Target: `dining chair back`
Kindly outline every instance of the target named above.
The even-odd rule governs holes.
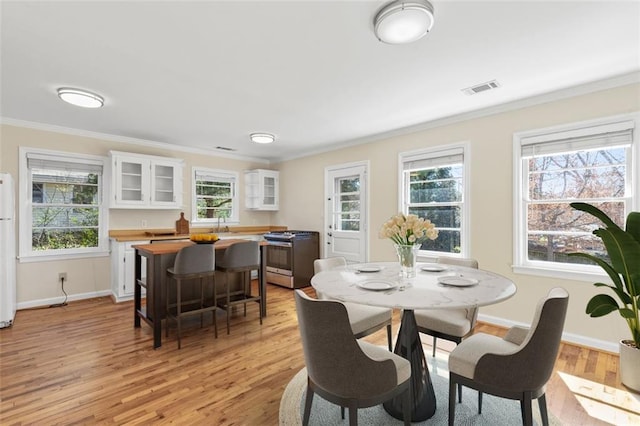
[[[437,338],[448,340],[458,344],[466,337],[472,333],[477,320],[478,310],[477,306],[468,308],[456,309],[416,310],[414,313],[419,332],[433,336],[432,346],[432,356],[435,357],[437,342]],[[478,264],[477,260],[470,258],[439,257],[436,263],[474,268],[478,269]]]
[[[246,316],[247,303],[252,302],[262,303],[260,295],[252,294],[250,274],[252,270],[260,270],[260,254],[259,241],[248,241],[235,242],[225,249],[224,255],[216,259],[216,269],[225,272],[225,293],[221,299],[223,299],[220,305],[227,312],[227,334],[230,334],[230,311],[234,305],[244,304],[244,316]],[[231,273],[241,273],[241,281],[238,289],[231,289]],[[262,310],[258,307],[260,323],[262,325]]]
[[[314,268],[314,274],[337,267],[342,266],[346,266],[347,262],[345,257],[338,256],[332,257],[319,259],[315,259],[313,264]],[[320,291],[316,290],[316,294],[318,299],[330,299],[320,292]]]
[[[177,334],[178,348],[181,349],[181,337],[182,319],[187,316],[200,314],[202,327],[204,312],[212,312],[215,338],[217,338],[216,308],[215,303],[216,297],[215,274],[215,251],[212,245],[201,245],[197,244],[181,248],[176,255],[174,265],[167,269],[166,300],[165,304],[167,319],[176,321],[177,328]],[[187,300],[183,300],[184,288],[185,283],[194,281],[198,283],[198,289],[189,291]],[[206,283],[211,283],[211,291],[213,303],[207,303],[208,295]],[[167,320],[166,331],[166,336],[169,336],[169,323]],[[175,303],[172,302],[174,293],[175,295]]]
[[[346,307],[353,334],[357,338],[361,338],[371,334],[385,327],[387,332],[387,340],[389,351],[392,351],[392,309],[370,306],[347,302],[341,302]],[[329,257],[331,258],[318,259],[314,260],[314,273],[318,273],[325,270],[347,265],[345,257]],[[319,299],[330,299],[317,290],[316,294]]]
[[[545,385],[551,377],[559,348],[567,310],[569,295],[564,288],[554,288],[538,303],[533,320],[529,328],[517,326],[510,328],[504,338],[482,333],[475,334],[458,345],[451,353],[449,357],[450,385],[449,392],[449,425],[454,425],[455,418],[456,385],[466,386],[478,390],[478,407],[481,414],[483,392],[510,399],[520,400],[523,425],[532,425],[532,400],[537,398],[543,424],[548,426],[548,419],[545,394]]]
[[[316,393],[326,400],[349,410],[349,424],[353,426],[357,425],[357,409],[380,404],[396,396],[403,395],[403,413],[405,426],[410,424],[410,387],[411,367],[407,360],[391,352],[369,343],[356,340],[352,332],[346,308],[337,301],[313,299],[309,297],[301,290],[295,290],[295,303],[308,379],[303,421],[306,426],[309,422],[313,397]]]

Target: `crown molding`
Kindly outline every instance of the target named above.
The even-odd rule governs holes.
[[[77,136],[86,137],[139,146],[151,147],[152,148],[182,152],[213,157],[219,157],[266,164],[271,164],[270,161],[262,158],[241,156],[223,152],[213,152],[201,148],[189,147],[167,143],[116,135],[71,128],[43,123],[27,121],[4,117],[0,117],[0,124],[12,125],[13,126],[33,129]]]

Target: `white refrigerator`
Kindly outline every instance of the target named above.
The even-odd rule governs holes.
[[[14,187],[11,175],[4,173],[0,173],[0,328],[10,327],[14,321],[16,310],[16,259],[15,250],[16,246],[15,235],[15,216]]]

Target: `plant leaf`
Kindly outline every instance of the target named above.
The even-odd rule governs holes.
[[[613,267],[603,260],[592,255],[587,253],[577,252],[579,253],[570,253],[567,255],[574,257],[580,257],[588,259],[592,261],[601,267],[609,276],[616,287],[616,288],[623,289],[623,284],[622,280],[620,276]]]
[[[640,243],[640,212],[632,212],[627,216],[626,225],[626,231],[631,234],[638,243]]]
[[[617,302],[611,296],[603,294],[598,294],[590,299],[587,305],[586,309],[586,313],[593,317],[598,317],[606,315],[614,311],[619,309]]]
[[[626,284],[626,290],[632,295],[638,295],[637,287],[634,281],[634,277],[640,276],[640,242],[636,241],[631,234],[617,227],[615,228],[599,229],[593,232],[601,238],[606,248],[611,261],[611,265],[617,273],[621,274]]]
[[[603,283],[594,283],[594,286],[599,287],[607,287],[609,288],[616,293],[623,304],[628,305],[632,304],[633,303],[633,299],[626,293],[620,289],[610,285]]]
[[[626,308],[621,308],[623,309],[619,309],[619,311],[620,315],[624,318],[635,318],[635,316],[634,312],[630,309]]]
[[[581,202],[570,203],[571,207],[577,210],[585,212],[599,219],[608,227],[615,228],[613,227],[619,228],[619,226],[608,217],[608,215],[598,208],[590,204]]]

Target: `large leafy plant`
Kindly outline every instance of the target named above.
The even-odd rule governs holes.
[[[630,329],[635,346],[640,350],[640,321],[639,317],[640,297],[640,212],[631,212],[626,218],[626,229],[622,229],[608,217],[606,213],[594,206],[586,203],[571,203],[571,207],[591,215],[602,221],[605,227],[594,230],[593,234],[601,239],[607,251],[610,262],[604,260],[587,253],[571,253],[570,255],[589,259],[602,267],[614,285],[597,282],[594,286],[610,288],[617,297],[620,303],[609,294],[599,294],[591,298],[586,307],[586,313],[593,317],[600,317],[616,311],[624,318]]]

